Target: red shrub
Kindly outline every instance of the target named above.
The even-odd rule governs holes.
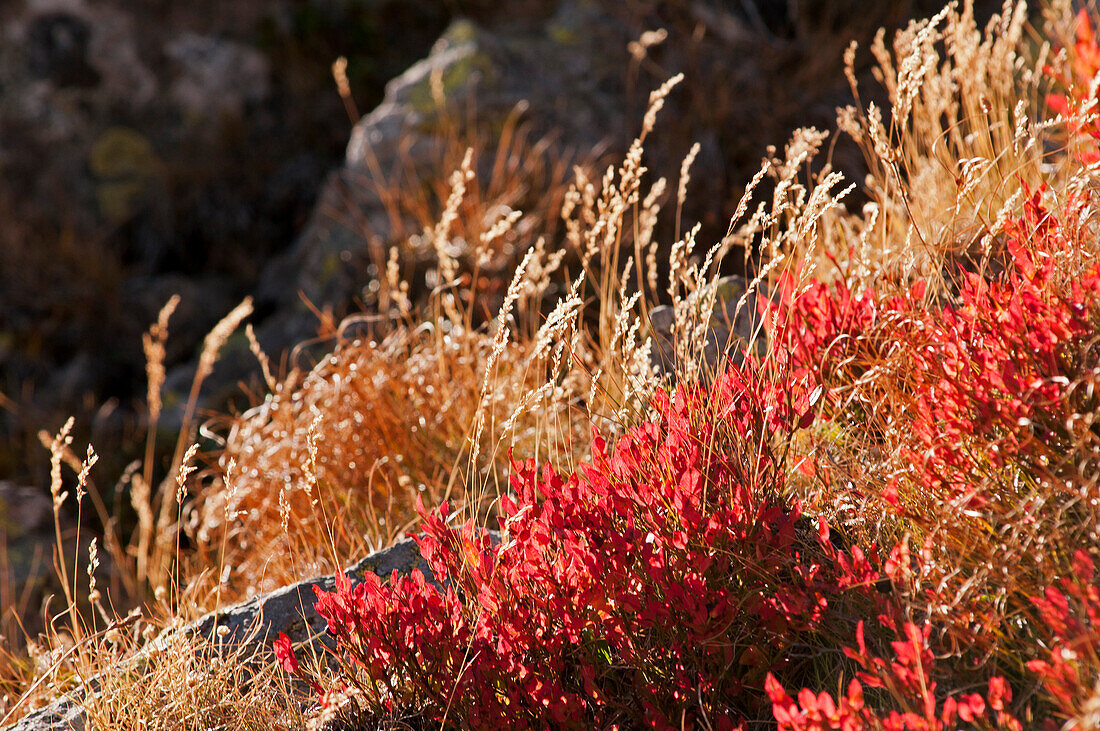
[[[375,713],[410,710],[467,727],[633,725],[668,727],[706,723],[729,728],[766,712],[763,685],[766,675],[796,676],[812,662],[838,662],[803,652],[798,660],[789,650],[823,644],[835,598],[848,597],[866,607],[877,574],[861,551],[833,547],[823,524],[817,532],[781,494],[792,432],[813,420],[811,383],[804,372],[783,380],[765,379],[752,363],[743,369],[733,365],[709,392],[686,388],[657,404],[662,419],[630,430],[611,452],[597,435],[592,464],[569,476],[529,462],[514,465],[514,498],[503,498],[500,545],[470,526],[448,527],[446,507],[424,517],[421,549],[446,589],[440,593],[417,573],[384,586],[373,576],[354,588],[343,578],[334,593],[319,592],[317,606],[347,663],[343,677]]]
[[[771,709],[782,728],[950,729],[958,724],[1019,728],[1006,707],[1012,695],[1003,677],[991,678],[986,696],[937,691],[967,683],[999,646],[1008,666],[1038,674],[1066,714],[1076,709],[1089,679],[1064,653],[1023,667],[1023,658],[1034,657],[1034,628],[1019,619],[1021,607],[1063,560],[1055,547],[1036,559],[1036,547],[1085,537],[1098,525],[1094,502],[1081,498],[1095,488],[1100,440],[1095,429],[1100,267],[1087,260],[1084,199],[1068,199],[1056,215],[1044,208],[1042,188],[1027,200],[1023,217],[1007,226],[1002,272],[987,276],[959,271],[957,290],[944,305],[933,301],[919,282],[903,295],[884,299],[814,282],[796,296],[787,278],[772,314],[772,349],[766,361],[734,365],[708,389],[685,388],[653,405],[661,418],[629,430],[612,450],[595,435],[592,464],[571,475],[527,462],[513,464],[512,496],[502,497],[500,544],[471,525],[449,526],[446,505],[423,517],[421,548],[443,590],[416,573],[384,584],[372,575],[356,587],[342,576],[334,593],[318,592],[317,610],[329,621],[343,690],[370,714],[408,713],[469,727],[633,725],[734,727]],[[812,426],[821,404],[833,425],[820,431],[817,451],[829,455],[839,427],[851,427],[859,449],[893,453],[892,474],[869,472],[847,490],[874,488],[921,548],[911,554],[908,537],[892,547],[879,575],[876,545],[837,547],[824,520],[813,531],[787,486],[795,433]],[[1054,647],[1073,649],[1093,631],[1064,611],[1067,594],[1095,609],[1095,587],[1072,595],[1079,583],[1052,589],[1035,603],[1050,626],[1066,628]],[[846,659],[862,670],[842,698],[803,689],[794,700],[782,689],[840,673]],[[876,615],[885,631],[871,645],[893,648],[891,661],[868,650],[860,620],[856,650],[835,651],[857,618]],[[275,647],[285,668],[299,671],[287,642]],[[937,623],[917,625],[907,618],[919,614]],[[831,466],[823,464],[818,475],[828,484]]]
[[[767,690],[780,731],[814,731],[828,729],[851,730],[869,728],[891,731],[928,731],[958,728],[960,723],[979,728],[1022,729],[1021,724],[1005,710],[1012,697],[1011,690],[1002,677],[990,678],[986,697],[976,693],[937,696],[937,683],[933,678],[936,662],[928,644],[930,624],[922,629],[911,623],[905,623],[897,640],[891,643],[895,658],[889,662],[868,651],[864,639],[864,624],[861,620],[857,629],[858,651],[845,647],[845,654],[857,662],[863,670],[848,685],[847,694],[834,701],[831,694],[802,689],[793,700],[776,679],[768,676]],[[883,689],[901,709],[879,714],[865,702],[863,686]]]
[[[904,460],[920,468],[915,481],[942,501],[952,500],[957,510],[980,509],[994,496],[983,493],[980,477],[994,473],[1009,461],[1026,466],[1031,474],[1048,473],[1080,444],[1082,422],[1074,429],[1075,416],[1087,412],[1093,398],[1077,386],[1094,378],[1095,348],[1088,341],[1100,323],[1100,267],[1081,264],[1082,270],[1065,275],[1066,261],[1087,248],[1079,242],[1088,234],[1079,219],[1088,201],[1070,198],[1056,217],[1042,205],[1042,188],[1027,199],[1024,218],[1007,225],[1008,269],[990,280],[964,271],[956,305],[937,308],[926,302],[924,282],[917,282],[907,295],[878,301],[870,291],[859,297],[844,287],[816,283],[795,299],[788,279],[783,289],[785,299],[777,306],[775,332],[798,367],[817,369],[835,387],[827,401],[842,409],[840,392],[850,390],[873,366],[889,361],[898,364],[892,378],[878,381],[896,392],[880,395],[899,404],[890,417],[905,419],[905,433],[917,439],[905,448]]]
[[[847,694],[834,700],[829,694],[803,689],[792,699],[779,682],[769,675],[766,687],[780,731],[812,731],[820,729],[950,729],[966,723],[968,727],[1018,729],[1022,726],[1006,709],[1012,698],[1011,689],[1003,678],[995,676],[988,681],[987,694],[937,694],[936,661],[928,643],[931,626],[926,623],[922,629],[911,623],[904,623],[898,640],[891,643],[895,657],[890,663],[868,651],[864,637],[864,622],[860,622],[857,631],[857,650],[845,649],[845,654],[858,663],[862,672],[848,684]],[[1073,558],[1074,573],[1031,600],[1040,612],[1034,627],[1046,642],[1048,660],[1035,659],[1027,663],[1064,719],[1077,719],[1082,727],[1090,727],[1095,720],[1087,706],[1095,698],[1100,672],[1100,590],[1091,557],[1079,549]],[[864,687],[882,689],[901,710],[879,715],[865,702]],[[1057,724],[1047,720],[1046,728],[1058,728]]]
[[[1069,125],[1070,131],[1086,142],[1086,150],[1078,155],[1082,163],[1089,164],[1100,161],[1100,150],[1095,146],[1100,138],[1100,126],[1096,117],[1096,90],[1093,85],[1100,70],[1100,46],[1097,42],[1094,26],[1087,10],[1082,7],[1077,16],[1076,40],[1072,55],[1073,75],[1064,70],[1057,72],[1048,65],[1043,70],[1064,88],[1065,93],[1052,93],[1047,96],[1047,104],[1053,111],[1070,119]]]
[[[1048,587],[1043,596],[1031,599],[1041,614],[1036,626],[1043,635],[1050,652],[1047,660],[1038,659],[1028,662],[1028,668],[1035,673],[1063,716],[1067,718],[1081,717],[1086,714],[1085,704],[1096,697],[1100,683],[1100,583],[1094,569],[1094,562],[1083,550],[1077,550],[1074,555],[1073,576],[1059,580],[1056,586]]]

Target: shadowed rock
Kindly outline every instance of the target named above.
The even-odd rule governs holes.
[[[140,660],[152,650],[164,650],[179,632],[206,639],[221,651],[234,651],[241,658],[265,653],[280,632],[286,633],[295,643],[314,643],[322,636],[327,622],[314,610],[315,586],[327,591],[335,589],[335,575],[325,575],[304,580],[236,605],[209,614],[181,628],[167,630],[129,662]],[[55,702],[24,717],[13,725],[5,727],[6,731],[84,731],[88,728],[81,701],[90,690],[95,693],[100,683],[94,678],[85,686],[79,687]],[[386,581],[395,573],[404,576],[419,568],[430,583],[439,586],[413,539],[405,539],[386,549],[373,553],[344,570],[355,585],[370,571]],[[218,627],[228,627],[228,632],[218,637]],[[490,532],[494,542],[498,540],[496,532]]]
[[[762,325],[763,318],[759,309],[762,300],[770,297],[765,283],[758,284],[756,289],[750,292],[745,278],[735,275],[719,279],[714,308],[707,326],[701,361],[705,364],[705,374],[713,374],[720,363],[720,356],[728,356],[735,362],[740,363],[749,347],[759,356],[766,347],[767,338]],[[650,334],[653,338],[652,361],[663,374],[676,373],[675,342],[687,336],[674,332],[675,312],[671,306],[663,305],[650,310]],[[700,293],[696,292],[687,296],[688,307]]]
[[[237,649],[244,643],[266,648],[281,632],[285,633],[296,643],[308,642],[324,631],[327,622],[312,608],[316,599],[314,587],[330,592],[335,589],[335,575],[327,575],[302,581],[268,593],[221,611],[208,614],[185,628],[187,632],[204,637],[222,647]],[[362,580],[368,571],[387,581],[395,571],[400,575],[406,575],[418,568],[430,583],[438,585],[430,568],[421,555],[414,539],[405,539],[384,550],[374,553],[344,570],[355,585]],[[222,637],[216,636],[219,627],[226,627],[229,632]]]

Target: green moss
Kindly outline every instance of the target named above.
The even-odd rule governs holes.
[[[322,259],[317,284],[323,289],[327,287],[342,269],[342,265],[340,252],[332,251],[325,254]]]
[[[547,28],[547,34],[550,39],[560,45],[574,45],[579,42],[580,36],[575,28],[563,23],[551,23]]]
[[[97,138],[90,149],[88,162],[91,173],[99,179],[147,178],[155,175],[160,166],[160,162],[154,150],[151,142],[137,131],[126,127],[111,127]]]
[[[451,44],[456,45],[472,42],[476,40],[478,35],[478,27],[472,22],[465,19],[460,19],[452,23],[443,34],[442,38]]]
[[[126,127],[111,127],[97,138],[89,151],[88,164],[89,170],[99,181],[96,187],[96,196],[101,216],[115,223],[124,221],[132,216],[147,193],[150,181],[158,175],[163,165],[149,140],[138,132]]]
[[[731,303],[737,303],[746,291],[746,286],[742,279],[734,277],[728,277],[719,280],[717,284],[717,297],[720,302]]]
[[[161,394],[162,405],[164,409],[168,409],[180,407],[184,402],[187,395],[174,390],[164,389]],[[160,433],[161,437],[175,438],[176,434],[170,430]]]
[[[462,57],[443,70],[441,81],[443,96],[449,98],[455,96],[456,92],[467,86],[478,74],[487,75],[492,69],[491,59],[485,52],[475,51]],[[408,101],[413,110],[425,117],[432,117],[437,110],[437,104],[432,92],[432,84],[430,78],[426,79],[410,88]]]
[[[7,517],[12,512],[7,503],[0,497],[0,532],[2,532],[11,540],[17,539],[23,535],[23,531],[21,527]]]
[[[474,47],[443,69],[441,78],[443,95],[447,98],[453,97],[460,90],[468,85],[477,75],[488,76],[492,70],[492,60],[488,54]],[[432,117],[436,110],[436,100],[433,95],[431,77],[429,76],[408,89],[408,103],[417,113],[426,118]],[[479,29],[475,24],[467,20],[459,20],[452,23],[441,37],[449,48],[476,43],[479,35]]]
[[[137,210],[146,193],[147,187],[147,181],[143,179],[132,179],[128,180],[104,182],[96,186],[96,198],[101,215],[108,220],[114,222],[123,222],[130,218]]]
[[[219,358],[226,358],[243,355],[250,353],[250,344],[246,332],[242,326],[232,333],[219,350]],[[236,384],[233,384],[233,388],[236,389]]]

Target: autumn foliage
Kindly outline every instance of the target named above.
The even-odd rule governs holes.
[[[557,726],[702,724],[706,719],[726,729],[761,713],[767,673],[793,678],[804,664],[791,651],[813,647],[821,635],[836,630],[836,606],[852,602],[873,605],[872,586],[878,575],[858,547],[849,552],[832,545],[827,529],[801,516],[797,503],[783,498],[783,468],[793,433],[814,420],[813,384],[804,373],[793,378],[789,389],[761,380],[759,366],[731,367],[710,390],[686,387],[657,404],[662,418],[630,430],[612,450],[595,436],[593,463],[570,475],[529,461],[514,464],[513,497],[503,498],[499,542],[470,525],[450,527],[446,506],[424,517],[421,546],[443,591],[426,582],[419,573],[382,585],[374,576],[353,587],[345,578],[334,593],[318,592],[317,610],[327,619],[346,672],[344,679],[377,712],[414,708],[430,719],[471,727],[539,725],[541,718]]]

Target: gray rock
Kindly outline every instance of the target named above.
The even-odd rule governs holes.
[[[759,312],[760,298],[769,296],[765,284],[758,285],[758,290],[746,296],[748,284],[744,277],[734,275],[719,279],[716,303],[710,319],[703,354],[706,374],[713,374],[721,362],[720,357],[727,356],[737,363],[743,362],[746,349],[750,344],[757,355],[762,354],[767,344]],[[664,375],[676,373],[674,327],[675,312],[671,306],[662,305],[649,312],[650,334],[654,341],[651,356],[652,361]],[[698,294],[691,293],[689,300]]]
[[[0,481],[0,540],[5,543],[7,562],[3,568],[8,572],[7,579],[14,585],[16,592],[31,591],[28,595],[32,603],[37,600],[42,588],[53,572],[52,561],[55,540],[54,534],[52,500],[47,492],[37,487],[20,486],[8,481]],[[63,530],[71,526],[64,515],[62,521]]]
[[[66,697],[25,716],[10,726],[6,727],[8,731],[85,731],[86,726],[83,708],[76,700]]]
[[[239,118],[244,115],[246,104],[262,102],[270,92],[270,68],[266,57],[259,51],[231,40],[192,33],[185,33],[167,44],[165,53],[180,66],[180,73],[173,83],[170,92],[171,99],[195,122],[202,120],[216,120],[225,116]]]
[[[0,529],[10,538],[16,538],[32,533],[47,531],[52,535],[52,503],[47,493],[37,488],[22,486],[6,481],[0,481]]]
[[[281,633],[285,633],[296,643],[309,642],[325,630],[326,622],[313,608],[316,597],[313,587],[332,592],[335,588],[334,574],[302,581],[260,596],[221,611],[208,614],[187,627],[186,631],[205,638],[221,647],[239,649],[243,643],[260,649],[268,646]],[[362,581],[367,572],[373,573],[387,581],[395,571],[400,575],[406,575],[418,568],[428,581],[438,586],[430,568],[421,555],[414,539],[405,539],[384,550],[374,553],[345,569],[354,584]],[[229,630],[220,638],[217,633],[220,626]]]
[[[430,55],[387,84],[384,101],[354,127],[348,144],[344,166],[328,177],[310,221],[292,248],[272,260],[261,274],[256,295],[258,305],[274,312],[257,330],[263,345],[276,353],[316,334],[316,318],[302,304],[299,293],[315,303],[332,303],[337,311],[359,296],[366,279],[377,276],[378,247],[396,243],[387,210],[370,183],[376,174],[391,175],[406,168],[443,177],[451,171],[436,169],[445,143],[433,79],[438,79],[452,124],[463,124],[472,102],[480,124],[498,125],[519,109],[536,134],[554,131],[563,149],[592,150],[624,125],[622,67],[629,33],[607,4],[565,1],[556,3],[554,12],[527,19],[504,29],[489,29],[466,19],[454,22],[437,42]],[[414,247],[403,247],[402,256],[417,257]],[[566,101],[561,89],[570,90]]]

